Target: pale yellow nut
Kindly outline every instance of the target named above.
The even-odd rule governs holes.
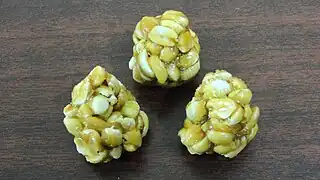
[[[179,131],[178,135],[180,136],[181,140],[182,143],[186,146],[191,146],[202,140],[205,136],[204,132],[202,131],[200,126],[198,125],[193,125],[188,128],[184,128]]]
[[[190,79],[192,78],[199,72],[200,68],[200,61],[196,61],[198,62],[196,63],[192,66],[180,72],[180,74],[181,80],[185,81]]]
[[[142,135],[142,137],[146,136],[149,129],[149,120],[147,115],[144,111],[140,111],[139,114],[139,115],[143,121],[143,125],[144,125],[141,135]]]
[[[229,144],[225,145],[219,145],[214,147],[214,151],[219,154],[225,154],[233,150],[233,146],[232,146]]]
[[[199,154],[191,147],[193,146],[186,146],[189,153],[193,155],[195,154]]]
[[[151,55],[159,55],[162,50],[163,46],[157,44],[152,42],[153,41],[147,41],[146,43],[146,47],[147,51],[151,53]]]
[[[112,74],[108,80],[108,87],[112,88],[112,90],[114,93],[114,95],[118,95],[118,94],[120,90],[123,86],[122,83],[114,76]]]
[[[181,143],[186,146],[187,146],[185,143],[186,139],[186,137],[185,139],[186,135],[187,129],[190,127],[186,128],[182,128],[178,131],[178,135],[180,138]]]
[[[139,66],[137,66],[137,71],[139,72],[140,76],[143,81],[152,81],[154,77],[152,78],[150,78],[142,72]]]
[[[159,26],[155,26],[152,30],[154,32],[150,32],[150,34],[155,33],[157,35],[170,38],[175,39],[179,38],[178,37],[178,34],[173,30],[167,27],[162,26],[158,25]]]
[[[140,22],[140,29],[142,32],[144,38],[146,39],[151,30],[157,25],[158,25],[159,21],[154,17],[146,16],[142,18]]]
[[[133,145],[139,147],[141,147],[142,143],[142,137],[140,132],[136,130],[134,130],[126,132],[123,136],[124,140],[124,144],[127,145]]]
[[[129,130],[133,130],[135,128],[136,124],[135,119],[127,117],[121,119],[119,119],[116,121],[120,123],[123,128],[127,131]]]
[[[106,85],[101,85],[100,87],[96,89],[96,93],[97,92],[102,95],[106,97],[112,97],[110,96],[114,95],[114,93],[111,87],[105,86]]]
[[[89,77],[93,86],[98,86],[102,84],[106,78],[106,74],[105,69],[100,66],[96,66],[89,74]]]
[[[153,34],[149,34],[149,37],[152,42],[159,44],[163,46],[174,46],[176,42],[174,42],[176,41],[172,39],[167,37],[155,35],[153,32]]]
[[[231,83],[234,90],[242,89],[246,89],[247,87],[246,83],[242,80],[241,79],[236,77],[233,77],[229,79],[230,85]]]
[[[155,26],[148,35],[149,39],[155,43],[156,43],[160,45],[167,46],[174,46],[176,41],[178,37],[178,34],[173,30],[169,28],[162,26],[158,26],[160,25],[156,26]]]
[[[109,104],[112,106],[116,104],[118,100],[116,96],[114,95],[112,95],[112,96],[108,98]]]
[[[237,109],[227,120],[228,125],[233,125],[237,124],[241,122],[244,116],[244,109],[240,106],[239,105]]]
[[[90,82],[91,81],[87,78],[86,78],[83,80],[75,86],[74,87],[72,93],[72,104],[76,105],[80,105],[84,103],[86,103],[85,102],[91,93],[92,92],[92,88]]]
[[[140,40],[136,45],[135,44],[133,48],[134,51],[135,56],[136,55],[140,53],[145,49],[146,45],[146,40]]]
[[[119,159],[121,157],[122,151],[122,146],[119,146],[114,148],[110,151],[109,155],[113,158],[116,159]]]
[[[104,129],[108,127],[109,127],[113,126],[109,123],[108,123],[100,118],[96,117],[87,117],[89,118],[85,118],[81,119],[82,123],[84,124],[87,129],[92,129],[96,130],[100,132]]]
[[[195,33],[193,30],[189,29],[190,33],[193,38],[198,38],[197,37]],[[199,39],[197,39],[197,40],[198,40]]]
[[[98,151],[94,151],[97,150],[89,146],[84,146],[83,140],[80,138],[75,138],[74,141],[75,145],[76,143],[76,148],[78,152],[84,156],[85,156],[86,161],[95,164],[100,163],[105,161],[108,157],[107,151],[106,150]]]
[[[240,89],[233,91],[227,96],[231,99],[243,105],[249,104],[252,98],[252,94],[251,90],[247,89]]]
[[[122,115],[133,118],[136,118],[139,113],[140,109],[140,108],[139,104],[135,101],[127,101],[124,105],[121,110]]]
[[[151,56],[148,60],[149,64],[155,75],[157,79],[160,84],[164,84],[166,81],[168,77],[168,74],[166,68],[164,64],[158,57],[159,56]]]
[[[134,57],[138,56],[138,51],[137,53],[136,46],[139,44],[140,40],[138,43],[133,46],[133,55]],[[141,41],[143,41],[142,39]]]
[[[248,104],[244,106],[244,119],[243,123],[247,122],[251,117],[252,113],[252,111],[250,105],[249,106]]]
[[[247,123],[245,127],[245,129],[249,130],[255,126],[253,125],[256,125],[258,121],[260,114],[260,109],[256,106],[252,108],[252,114],[250,119]]]
[[[179,33],[182,32],[185,28],[178,23],[173,20],[161,20],[160,23],[161,26],[167,27],[174,30],[177,34],[181,34]]]
[[[74,143],[76,144],[77,151],[81,154],[85,156],[86,160],[91,163],[98,163],[103,162],[106,157],[107,159],[107,151],[105,150],[104,149],[101,143],[101,139],[99,133],[92,129],[85,129],[80,133],[80,137],[74,139]]]
[[[197,36],[196,35],[193,39],[193,46],[194,44],[193,48],[199,53],[200,53],[201,46],[200,45],[199,40]],[[191,31],[193,30],[188,29]]]
[[[138,53],[136,50],[136,47],[139,43],[140,41],[138,43],[134,44],[132,50],[134,58],[135,57],[139,54]],[[140,40],[142,41],[143,41],[145,40]]]
[[[129,69],[132,70],[133,70],[133,69],[136,64],[136,59],[133,55],[129,61]]]
[[[142,131],[144,127],[144,123],[142,117],[140,116],[140,112],[138,116],[136,119],[136,127],[134,128],[138,129],[142,134]]]
[[[79,108],[77,114],[78,117],[85,118],[89,117],[93,115],[93,111],[92,110],[88,104],[81,104]]]
[[[116,122],[116,118],[117,120],[118,118],[122,117],[122,115],[119,111],[116,111],[112,112],[112,113],[109,117],[107,121],[108,122],[113,123],[111,122]]]
[[[232,127],[228,126],[225,122],[226,121],[215,118],[211,118],[209,121],[212,126],[211,125],[211,129],[216,130],[214,131],[219,131],[229,133],[233,133],[233,131]]]
[[[161,60],[167,63],[169,63],[176,59],[177,56],[179,52],[177,47],[173,46],[174,47],[165,47],[161,50],[160,55],[161,56],[159,56]]]
[[[191,100],[193,101],[189,102],[186,108],[186,114],[189,120],[196,124],[200,124],[207,116],[206,102],[204,100],[198,101]]]
[[[109,127],[117,129],[121,131],[122,133],[126,131],[125,130],[122,126],[120,122],[121,122],[123,118],[122,119],[120,118],[118,119],[117,120],[117,121],[110,124]]]
[[[111,114],[112,114],[113,110],[113,106],[108,106],[110,107],[106,110],[108,111],[106,111],[102,114],[100,114],[100,117],[104,118],[102,119],[106,121],[107,121]]]
[[[224,119],[228,118],[237,108],[237,104],[232,100],[228,98],[213,98],[209,100],[208,99],[206,106],[211,112],[209,113],[210,117],[214,117],[212,116],[218,117]]]
[[[194,50],[196,49],[192,49],[187,53],[182,55],[177,61],[177,67],[179,67],[181,69],[185,69],[190,67],[196,64],[199,60],[199,54]]]
[[[112,112],[112,113],[109,117],[107,121],[107,122],[112,124],[119,123],[121,124],[121,122],[123,119],[123,118],[122,114],[118,111],[116,111]]]
[[[200,44],[198,42],[194,42],[194,48],[199,54],[200,52],[201,47]]]
[[[187,118],[184,120],[184,126],[182,127],[187,128],[188,128],[192,126],[193,124],[191,120]]]
[[[101,139],[100,135],[96,130],[92,129],[84,129],[80,134],[80,138],[83,140],[84,146],[88,146],[86,147],[88,148],[92,147],[90,148],[96,149],[96,151],[102,151],[104,149],[101,143]]]
[[[226,97],[226,96],[232,89],[230,85],[227,81],[219,79],[215,79],[213,80],[208,82],[204,85],[203,90],[203,97],[206,99],[214,98],[219,97]]]
[[[140,40],[145,38],[144,37],[143,33],[141,29],[141,22],[139,21],[136,26],[134,31],[134,35]]]
[[[114,107],[115,110],[120,110],[125,103],[127,100],[128,102],[128,96],[125,89],[121,89],[118,95],[117,102]]]
[[[68,104],[68,105],[64,107],[63,112],[65,116],[70,117],[76,116],[78,109],[77,107],[72,105],[73,104]]]
[[[186,16],[186,15],[179,11],[172,10],[168,10],[164,12],[161,17],[161,20],[172,20],[180,24],[181,26],[186,27],[188,26],[189,22],[189,21]]]
[[[143,49],[141,53],[140,52],[137,58],[137,62],[142,73],[143,73],[147,76],[151,78],[155,77],[155,75],[150,66],[148,63],[148,55],[146,49]]]
[[[248,143],[253,140],[253,139],[256,135],[259,129],[258,125],[256,124],[251,130],[247,138],[248,142]]]
[[[202,131],[207,132],[208,130],[213,128],[213,127],[210,121],[207,121],[201,125],[201,127]]]
[[[167,66],[168,78],[173,81],[178,81],[180,77],[180,71],[176,65],[172,63],[173,64],[170,64]]]
[[[103,144],[110,147],[114,147],[118,146],[122,144],[122,132],[120,130],[112,128],[105,128],[101,133],[101,139]]]
[[[229,133],[221,132],[213,130],[209,130],[208,132],[207,130],[207,136],[210,141],[215,144],[227,144],[233,141],[233,140],[235,136],[233,134]]]
[[[123,144],[124,149],[129,152],[133,152],[137,150],[139,148],[137,146],[130,144]]]
[[[91,129],[86,129],[80,132],[80,136],[74,138],[74,142],[79,153],[85,156],[95,156],[97,151],[100,151],[101,150],[103,149],[101,145],[99,144],[101,143],[100,139],[100,135],[95,130]],[[96,152],[93,151],[93,149],[96,150]]]
[[[192,150],[194,153],[195,154],[201,155],[202,154],[207,151],[208,151],[211,146],[211,144],[207,137],[204,138],[200,141],[192,146],[190,149],[192,149]]]
[[[189,51],[193,46],[193,39],[190,33],[190,31],[185,31],[181,33],[180,34],[178,38],[178,42],[177,46],[179,50],[183,53],[185,53]],[[195,54],[198,54],[198,51],[197,50],[193,50],[197,53]]]
[[[135,33],[132,35],[132,37],[134,44],[137,44],[138,43],[140,39],[137,37]]]
[[[144,80],[141,76],[141,74],[138,66],[134,66],[133,69],[133,73],[132,71],[133,75],[133,78],[136,82],[141,83],[145,82],[144,81]]]
[[[83,129],[84,128],[79,119],[80,118],[72,117],[65,117],[63,121],[64,124],[68,132],[76,137],[77,137],[81,134],[80,133]]]
[[[241,143],[237,148],[237,149],[224,155],[225,157],[232,158],[239,154],[246,146],[247,145],[246,138],[244,137],[241,138]]]
[[[93,96],[92,102],[91,100],[90,106],[94,114],[103,114],[109,107],[109,103],[108,98],[102,95],[98,95],[94,97]]]

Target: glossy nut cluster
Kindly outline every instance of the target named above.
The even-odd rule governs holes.
[[[141,146],[143,137],[148,133],[149,123],[146,113],[140,110],[140,107],[135,98],[114,75],[107,73],[104,68],[97,66],[80,82],[74,86],[72,93],[72,102],[65,107],[63,111],[65,116],[63,122],[68,132],[74,136],[74,141],[77,151],[84,156],[89,163],[98,163],[107,162],[111,160],[120,158],[123,151],[127,151],[132,152],[137,150]]]
[[[197,88],[193,98],[186,106],[186,118],[184,122],[184,127],[180,130],[178,134],[181,139],[182,144],[186,146],[191,154],[196,154],[200,155],[204,153],[209,154],[215,152],[229,158],[233,158],[246,147],[246,146],[255,136],[258,130],[258,119],[260,115],[260,109],[256,106],[251,106],[250,102],[252,98],[252,93],[244,81],[223,70],[216,70],[215,72],[207,73],[203,79],[201,85]]]
[[[191,79],[199,72],[200,66],[199,56],[200,50],[199,40],[196,34],[189,27],[189,21],[185,14],[181,12],[172,10],[167,10],[162,15],[154,17],[148,16],[143,17],[137,24],[133,34],[134,47],[133,48],[133,55],[129,62],[129,67],[132,71],[134,80],[139,83],[144,84],[153,84],[163,86],[177,86]]]

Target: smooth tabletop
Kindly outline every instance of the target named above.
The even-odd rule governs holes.
[[[0,94],[1,98],[0,123],[0,179],[80,179],[117,179],[156,179],[260,179],[307,179],[320,180],[320,22],[320,0],[207,0],[145,0],[141,1],[113,0],[0,0]],[[93,165],[86,163],[83,157],[76,152],[72,137],[66,130],[63,124],[63,107],[70,102],[72,87],[84,77],[96,65],[101,65],[116,76],[136,97],[143,110],[150,116],[150,130],[138,152],[124,154],[120,159],[102,165]],[[205,74],[216,69],[224,69],[245,80],[253,92],[253,104],[260,106],[261,114],[259,121],[260,129],[256,137],[236,158],[229,160],[217,155],[191,156],[180,142],[176,132],[182,127],[185,116],[185,107]],[[142,86],[134,82],[127,64],[132,54],[132,34],[136,23],[145,15],[156,16],[168,9],[181,10],[189,17],[192,28],[199,36],[201,47],[201,71],[194,80],[180,87],[169,89]]]

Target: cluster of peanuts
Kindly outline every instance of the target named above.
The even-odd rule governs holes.
[[[72,102],[64,108],[65,117],[63,121],[68,132],[74,136],[74,142],[78,152],[84,156],[88,162],[93,163],[107,162],[111,160],[120,158],[123,151],[127,151],[132,152],[137,150],[142,144],[142,138],[148,133],[149,123],[148,117],[145,112],[141,111],[140,107],[135,98],[114,75],[107,73],[104,68],[97,66],[89,73],[89,75],[81,81],[73,88],[72,95]]]
[[[180,85],[194,77],[200,71],[200,58],[199,60],[200,47],[199,40],[196,34],[189,27],[189,20],[184,13],[177,11],[169,10],[160,15],[155,17],[147,16],[143,17],[137,24],[133,34],[133,40],[134,44],[133,51],[133,55],[129,62],[129,68],[132,70],[133,78],[136,82],[144,84],[155,84],[163,86],[176,86]]]
[[[257,122],[261,112],[257,106],[251,106],[250,102],[252,98],[252,93],[243,80],[232,76],[229,72],[222,70],[216,70],[216,72],[207,73],[203,79],[201,85],[197,88],[193,98],[186,106],[186,118],[184,122],[184,127],[179,131],[178,135],[180,136],[182,144],[186,146],[191,154],[198,154],[200,155],[204,153],[210,154],[215,152],[230,158],[234,157],[251,141],[258,131],[258,126]]]
[[[109,73],[101,66],[96,66],[88,75],[73,88],[71,101],[63,110],[65,117],[63,121],[68,132],[73,135],[77,151],[84,156],[89,163],[105,163],[120,158],[123,152],[133,152],[142,146],[143,137],[147,135],[149,128],[149,120],[147,114],[141,110],[139,105],[132,93],[113,75]],[[244,81],[224,70],[216,70],[205,75],[201,83],[196,90],[191,100],[186,106],[186,116],[183,127],[178,132],[181,142],[191,154],[199,155],[217,153],[229,158],[237,156],[258,133],[258,121],[260,114],[259,107],[251,105],[252,92]],[[156,17],[145,16],[137,23],[132,37],[134,42],[133,55],[129,61],[129,65],[134,81],[143,85],[153,84],[159,86],[173,87],[181,85],[196,76],[200,69],[200,46],[198,37],[195,32],[191,30],[188,18],[180,11],[169,10]]]

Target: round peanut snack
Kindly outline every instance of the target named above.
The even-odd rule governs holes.
[[[161,15],[155,17],[149,16],[144,17],[137,23],[133,35],[134,48],[133,46],[133,55],[129,62],[129,67],[132,71],[133,79],[137,82],[142,84],[157,85],[169,87],[179,86],[180,85],[196,76],[200,69],[200,58],[199,60],[200,47],[199,40],[195,32],[190,29],[189,25],[189,21],[185,14],[179,11],[171,10],[167,10]]]
[[[198,88],[196,89],[193,99],[186,105],[186,117],[183,128],[179,131],[178,135],[181,139],[181,143],[187,147],[188,151],[192,154],[211,154],[215,152],[229,158],[232,158],[238,155],[255,136],[258,130],[258,119],[260,115],[260,111],[258,107],[250,104],[252,97],[252,93],[244,81],[239,78],[233,76],[225,70],[216,70],[215,72],[211,72],[206,74]]]
[[[149,123],[148,116],[141,109],[135,98],[115,76],[105,71],[105,69],[97,65],[84,79],[74,86],[71,96],[72,100],[63,110],[65,117],[63,122],[68,132],[74,136],[74,141],[77,151],[84,156],[87,162],[94,163],[105,163],[111,160],[120,158],[122,153],[126,151],[131,152],[135,151],[141,147],[143,137],[147,134],[149,127]]]

